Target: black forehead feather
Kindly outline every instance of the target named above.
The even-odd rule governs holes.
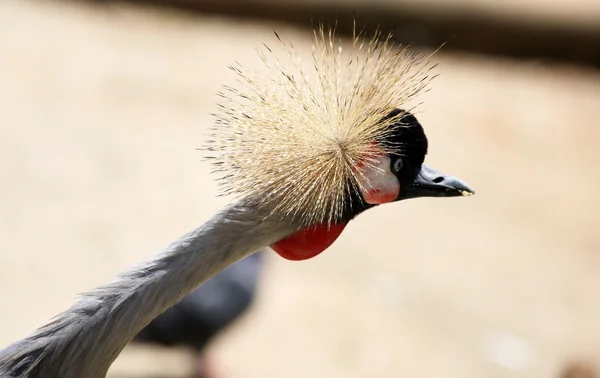
[[[389,142],[394,146],[398,146],[399,153],[410,158],[415,165],[422,165],[428,149],[428,141],[423,128],[415,116],[411,113],[402,109],[396,109],[389,114],[382,120],[387,120],[394,117],[398,117],[399,121],[392,125],[393,131],[389,138]]]

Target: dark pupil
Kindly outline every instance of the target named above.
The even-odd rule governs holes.
[[[392,161],[392,167],[391,167],[393,172],[396,173],[400,172],[402,169],[404,164],[403,163],[403,159],[401,158],[396,158],[396,159]]]

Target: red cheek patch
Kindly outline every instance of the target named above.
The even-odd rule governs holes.
[[[299,231],[277,242],[270,247],[283,258],[294,261],[306,260],[315,257],[331,246],[336,239],[340,236],[346,225],[345,223],[334,225],[325,225],[313,226],[304,230]]]
[[[377,156],[372,166],[367,166],[363,164],[359,165],[360,172],[357,174],[361,193],[364,201],[370,204],[377,205],[392,202],[398,197],[400,190],[400,184],[396,176],[392,173],[390,168],[391,160],[389,156],[382,154]]]

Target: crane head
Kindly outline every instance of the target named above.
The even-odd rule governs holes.
[[[394,155],[381,152],[373,154],[371,166],[358,163],[356,168],[363,172],[359,176],[359,190],[351,193],[342,219],[334,224],[320,224],[305,228],[273,244],[271,248],[282,257],[291,260],[305,260],[316,256],[331,246],[341,234],[348,222],[369,208],[384,204],[413,198],[428,197],[446,197],[469,196],[476,192],[460,179],[427,166],[424,162],[428,147],[428,142],[423,128],[413,114],[401,109],[396,109],[385,118],[391,118],[399,115],[403,118],[393,126],[387,142],[402,147],[403,153]]]
[[[221,175],[219,182],[224,193],[238,196],[266,209],[263,213],[290,226],[295,232],[272,245],[272,249],[288,260],[305,260],[320,254],[336,240],[350,220],[371,207],[412,198],[461,196],[473,194],[473,190],[460,180],[423,165],[428,145],[424,130],[407,106],[425,89],[433,76],[430,71],[436,66],[411,49],[394,45],[390,34],[386,37],[378,31],[367,41],[359,33],[349,45],[337,39],[334,30],[321,27],[314,34],[312,61],[306,66],[292,45],[284,43],[276,33],[284,54],[266,46],[260,53],[264,71],[246,70],[239,64],[230,67],[237,76],[237,85],[223,87],[216,114],[216,122],[206,147],[215,172]]]

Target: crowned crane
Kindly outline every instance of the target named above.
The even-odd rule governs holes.
[[[333,30],[320,26],[315,32],[312,61],[305,67],[293,46],[276,37],[286,53],[279,55],[267,46],[259,52],[266,70],[257,72],[244,69],[240,64],[230,67],[238,76],[237,87],[226,86],[220,95],[215,124],[204,150],[218,177],[222,193],[233,195],[235,200],[205,223],[180,238],[154,257],[119,275],[116,279],[85,294],[68,309],[30,335],[0,351],[0,378],[102,378],[125,346],[149,323],[211,277],[237,261],[268,246],[283,258],[296,261],[314,258],[333,244],[350,221],[366,210],[381,205],[418,197],[447,197],[471,195],[475,193],[465,182],[424,165],[429,143],[424,130],[408,105],[415,97],[426,89],[432,77],[430,59],[398,45],[379,31],[366,40],[361,34],[355,35],[351,44],[345,45],[338,41]]]

